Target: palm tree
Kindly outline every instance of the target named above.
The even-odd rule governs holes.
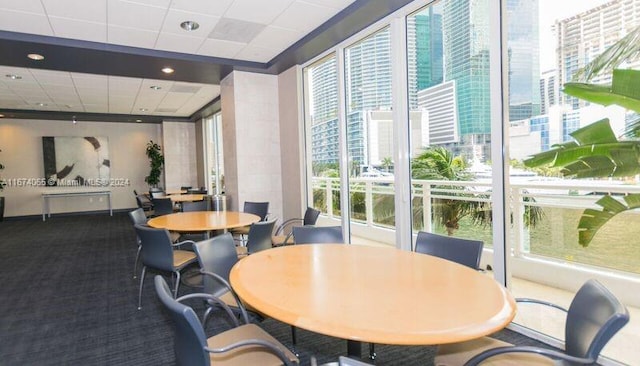
[[[467,162],[460,156],[455,156],[448,150],[442,147],[428,147],[411,161],[412,179],[431,180],[464,181],[472,179],[472,175],[468,170]],[[491,221],[490,207],[487,203],[476,201],[477,195],[469,193],[450,194],[455,198],[434,198],[432,204],[434,216],[438,224],[445,227],[447,233],[450,237],[459,227],[460,220],[465,217],[469,217],[474,223],[487,224]],[[469,199],[460,199],[460,197],[468,197]]]
[[[627,177],[640,174],[640,142],[638,138],[640,119],[636,119],[623,140],[617,138],[610,126],[609,120],[605,118],[575,131],[570,134],[574,140],[556,146],[552,149],[535,155],[523,162],[529,167],[536,167],[544,165],[561,168],[561,174],[567,177],[584,178],[619,177]],[[617,68],[625,63],[637,60],[640,55],[640,28],[639,26],[575,74],[573,81],[564,85],[564,93],[593,103],[604,105],[619,105],[640,114],[640,70],[625,69]],[[624,197],[622,202],[615,199],[610,195],[606,195],[596,202],[601,210],[588,209],[584,210],[578,225],[579,244],[585,247],[589,245],[597,231],[613,217],[619,213],[640,207],[640,194],[629,194]],[[589,83],[595,76],[608,72],[612,73],[612,85],[600,85]]]
[[[393,166],[393,161],[391,157],[384,157],[381,162],[381,166],[384,167],[386,172],[389,172],[391,166]]]

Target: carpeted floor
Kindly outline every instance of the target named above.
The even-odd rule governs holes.
[[[115,213],[113,217],[103,214],[53,217],[44,222],[38,219],[8,220],[0,223],[0,354],[0,365],[175,365],[173,350],[173,332],[170,320],[155,297],[151,274],[145,281],[142,311],[136,309],[138,282],[131,277],[136,248],[134,231],[126,213]],[[299,330],[297,347],[302,365],[309,365],[312,354],[320,363],[335,361],[339,355],[346,355],[346,341]],[[410,347],[377,345],[377,365],[431,365],[435,347]],[[290,345],[290,326],[267,318],[259,324],[286,345]],[[536,345],[537,342],[513,332],[506,330],[496,334],[498,338],[519,344]],[[228,328],[228,322],[217,319],[208,323],[207,331],[210,335]],[[180,295],[194,290],[183,286]]]

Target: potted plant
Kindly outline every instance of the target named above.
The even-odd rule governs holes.
[[[0,196],[0,221],[3,221],[4,214],[5,200],[4,196]],[[2,192],[6,184],[4,180],[0,177],[0,192]],[[0,170],[2,170],[6,167],[1,163],[0,164]],[[2,151],[1,149],[0,152]]]
[[[146,154],[149,159],[150,166],[150,170],[149,175],[145,177],[145,182],[147,182],[150,187],[157,187],[160,181],[160,178],[164,161],[164,157],[160,145],[159,145],[151,140],[147,143],[146,150]]]

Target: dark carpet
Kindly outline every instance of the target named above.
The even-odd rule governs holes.
[[[152,275],[148,274],[145,283],[143,297],[143,309],[139,312],[136,307],[138,282],[131,277],[136,248],[134,231],[126,213],[114,213],[113,217],[103,214],[53,217],[45,222],[37,219],[11,220],[0,223],[0,365],[175,365],[172,324],[155,296]],[[346,341],[299,329],[297,350],[300,354],[301,365],[309,365],[312,354],[321,363],[337,360],[338,356],[346,354]],[[413,347],[376,345],[377,365],[431,365],[435,348],[426,346]],[[288,347],[291,343],[290,326],[268,318],[259,324]],[[514,332],[504,330],[495,337],[521,345],[535,345],[539,343]],[[207,334],[211,335],[230,327],[229,323],[220,316],[207,323]],[[181,295],[195,290],[181,285]],[[202,304],[191,304],[198,309]],[[414,309],[419,304],[409,304]]]

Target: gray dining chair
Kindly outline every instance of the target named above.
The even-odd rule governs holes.
[[[253,214],[259,217],[259,221],[266,221],[268,214],[269,206],[269,202],[259,202],[245,201],[243,207],[243,212]],[[242,244],[246,244],[246,237],[248,234],[250,226],[243,226],[245,227],[240,227],[229,230],[234,236],[238,236]]]
[[[477,240],[472,240],[440,235],[428,232],[420,231],[417,236],[415,250],[414,252],[432,255],[458,263],[474,269],[479,269],[483,246],[483,241]]]
[[[272,366],[280,365],[291,366],[299,364],[299,359],[271,335],[255,324],[246,323],[241,325],[226,304],[215,296],[205,293],[193,293],[174,299],[166,282],[160,275],[153,280],[158,298],[168,312],[174,324],[174,351],[177,364],[182,365],[196,366],[225,365],[232,366],[249,365]],[[205,323],[201,323],[192,307],[182,303],[187,300],[198,299],[216,303],[224,309],[233,325],[232,328],[207,338],[204,328]]]
[[[438,353],[435,359],[435,366],[452,366],[457,365],[474,366],[488,360],[497,365],[516,365],[520,366],[531,365],[592,365],[596,363],[602,349],[609,341],[629,320],[629,313],[625,306],[604,286],[596,280],[590,279],[577,292],[567,310],[553,303],[531,299],[518,299],[518,302],[527,302],[546,306],[566,312],[565,335],[565,347],[564,351],[531,346],[517,346],[488,337],[476,339],[470,341],[439,346]]]
[[[133,225],[146,225],[148,220],[144,211],[142,208],[138,208],[128,213]],[[133,277],[135,280],[137,277],[137,271],[139,260],[140,254],[142,247],[140,238],[138,237],[136,232],[136,238],[137,248],[135,260],[134,262]]]
[[[160,216],[173,213],[174,211],[174,206],[172,200],[169,198],[154,198],[151,200],[154,208],[154,215],[156,216]]]
[[[303,217],[304,218],[292,218],[285,221],[278,226],[275,230],[272,239],[273,246],[278,246],[288,244],[293,244],[292,228],[294,225],[301,226],[315,225],[319,216],[321,212],[316,209],[308,206]]]
[[[246,322],[248,322],[248,316],[246,308],[234,291],[229,283],[229,276],[231,269],[238,261],[238,257],[234,240],[230,233],[225,233],[209,239],[198,242],[192,246],[197,258],[203,278],[203,292],[214,296],[218,298],[233,309],[235,309]],[[217,304],[209,302],[207,311],[205,314],[203,322],[205,322],[212,308]]]
[[[341,226],[298,226],[292,228],[293,238],[295,244],[324,243],[344,243],[344,239]]]
[[[196,256],[194,252],[182,250],[173,249],[189,242],[194,245],[193,241],[181,242],[173,244],[168,230],[152,228],[147,226],[137,224],[134,225],[137,235],[140,239],[141,247],[141,255],[142,269],[140,278],[138,302],[138,310],[141,310],[141,303],[144,281],[147,268],[150,268],[159,271],[171,273],[175,275],[174,297],[177,297],[180,281],[181,271],[190,264],[196,262]]]

